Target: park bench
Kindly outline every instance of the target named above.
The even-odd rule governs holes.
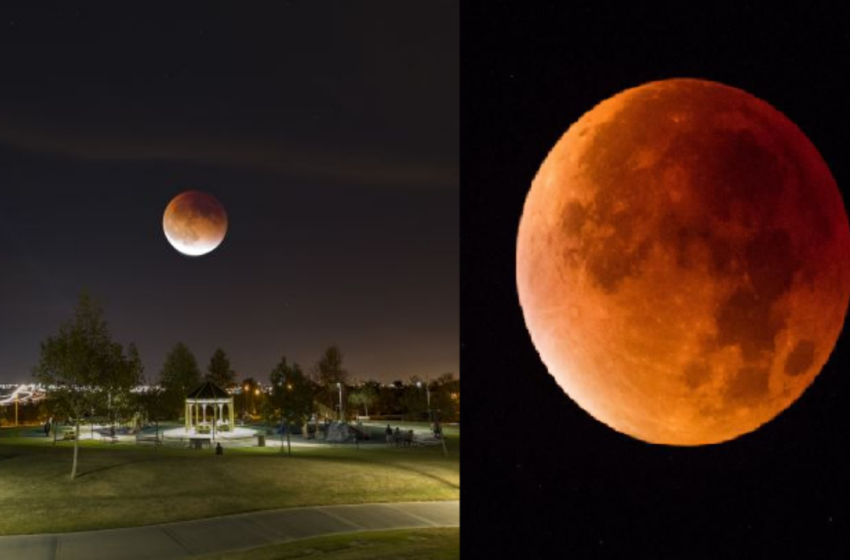
[[[72,440],[76,438],[75,432],[73,428],[69,429],[64,429],[63,431],[62,440]]]

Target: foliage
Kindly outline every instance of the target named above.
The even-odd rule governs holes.
[[[49,398],[55,401],[55,408],[67,412],[72,416],[76,431],[71,479],[76,478],[80,422],[84,415],[93,414],[97,408],[102,407],[113,390],[117,394],[129,393],[141,366],[137,351],[133,345],[130,357],[125,357],[122,346],[112,340],[103,316],[103,310],[88,294],[84,293],[80,296],[74,316],[60,327],[58,334],[49,337],[41,343],[39,361],[33,371],[38,382],[46,386]]]
[[[185,344],[178,342],[167,355],[159,377],[159,385],[164,389],[164,399],[170,415],[182,414],[184,407],[186,394],[201,383],[201,374],[195,357]]]
[[[156,385],[149,385],[146,391],[139,393],[136,400],[140,408],[146,412],[148,420],[155,422],[157,437],[159,434],[159,422],[168,419],[172,412],[170,404],[168,401],[165,389]]]
[[[252,377],[247,377],[242,383],[242,390],[240,393],[240,398],[242,410],[244,414],[252,413],[256,413],[260,395],[258,395],[259,385],[257,381]]]
[[[290,366],[284,356],[271,373],[270,380],[272,386],[271,403],[276,413],[287,425],[287,442],[293,425],[303,425],[309,418],[314,409],[315,385],[305,376],[298,363],[294,363]]]
[[[460,410],[460,384],[459,380],[455,378],[453,373],[444,373],[431,385],[431,406],[436,415],[435,417],[447,422],[459,420]]]
[[[417,383],[416,378],[410,383],[404,386],[399,397],[400,405],[408,420],[422,420],[427,418],[427,398],[425,384],[421,382],[421,387]]]
[[[369,407],[373,405],[378,399],[378,388],[374,382],[364,384],[349,394],[348,402],[356,408],[363,407],[365,415],[369,417]]]
[[[288,365],[286,358],[282,357],[279,363],[272,372],[270,376],[272,387],[272,400],[281,417],[292,423],[303,423],[309,417],[313,410],[314,384],[306,377],[298,363]]]
[[[460,407],[460,383],[453,373],[444,373],[435,380],[422,379],[417,376],[412,377],[408,382],[397,380],[391,384],[383,385],[375,381],[366,382],[366,385],[374,386],[377,392],[375,402],[369,405],[375,409],[375,414],[384,415],[401,415],[411,419],[425,420],[427,413],[427,407],[428,395],[425,389],[426,383],[430,394],[430,401],[433,418],[445,422],[459,421]]]
[[[106,393],[105,411],[111,423],[119,419],[127,419],[136,411],[137,407],[136,399],[130,391],[142,383],[144,369],[139,352],[135,344],[131,342],[128,346],[127,355],[123,368],[116,369],[106,375],[103,387]],[[104,408],[104,403],[101,403],[101,408]]]
[[[236,386],[236,375],[235,371],[231,369],[231,365],[229,359],[223,349],[217,348],[211,358],[207,370],[206,379],[215,383],[225,389]]]
[[[343,353],[336,345],[332,345],[327,348],[323,354],[313,367],[313,375],[316,382],[321,388],[321,393],[319,396],[323,403],[327,404],[331,410],[337,410],[339,405],[339,383],[344,389],[349,373],[343,366]]]

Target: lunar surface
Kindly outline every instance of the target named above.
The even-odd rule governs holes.
[[[184,192],[175,197],[168,205],[163,216],[163,229],[166,237],[173,247],[183,254],[191,256],[199,256],[210,252],[220,245],[226,235],[228,224],[227,216],[223,206],[216,198],[206,193],[192,190]]]
[[[623,92],[599,104],[568,129],[544,161],[527,195],[517,240],[517,280],[519,299],[531,338],[549,372],[568,395],[592,416],[618,431],[647,442],[677,445],[700,445],[725,441],[759,428],[793,403],[813,381],[828,359],[841,331],[850,293],[850,230],[841,195],[822,157],[796,125],[769,104],[741,90],[704,80],[676,79],[646,84]]]

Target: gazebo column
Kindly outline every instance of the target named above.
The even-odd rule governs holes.
[[[190,413],[190,405],[187,401],[184,404],[184,419],[185,431],[187,432],[189,431]]]
[[[223,422],[224,415],[223,417],[223,406],[225,406],[221,403],[219,403],[219,420],[220,420]]]
[[[230,427],[231,431],[233,431],[235,426],[234,423],[234,415],[233,404],[234,400],[231,396],[228,403],[229,409]]]

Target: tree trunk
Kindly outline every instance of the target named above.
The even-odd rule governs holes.
[[[78,457],[78,446],[79,442],[80,430],[79,420],[78,417],[75,421],[75,429],[74,448],[72,468],[71,475],[70,474],[71,481],[75,479],[77,471]]]

